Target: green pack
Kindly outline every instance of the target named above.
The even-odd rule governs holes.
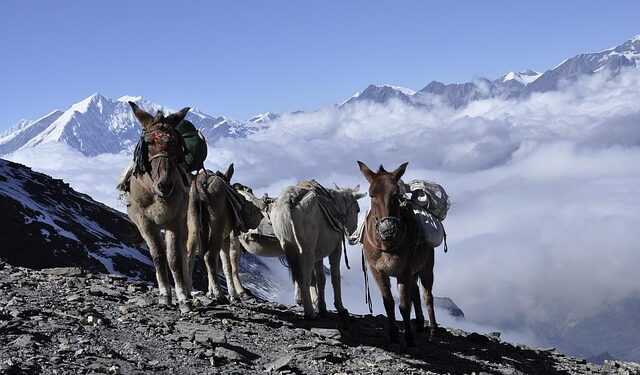
[[[187,171],[190,172],[195,171],[201,168],[207,156],[207,146],[205,138],[199,130],[189,121],[185,119],[176,126],[176,130],[182,135],[186,146],[189,152],[185,157],[185,161],[187,166]]]

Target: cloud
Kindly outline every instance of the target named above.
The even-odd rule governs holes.
[[[341,186],[367,185],[355,161],[394,168],[405,160],[410,162],[405,179],[422,178],[436,180],[446,187],[455,203],[445,221],[451,252],[436,251],[435,295],[451,297],[464,311],[471,323],[508,331],[526,342],[535,342],[530,333],[544,329],[555,333],[568,322],[596,312],[606,303],[613,303],[640,291],[640,284],[636,282],[640,254],[635,236],[640,224],[640,195],[636,189],[640,184],[640,69],[630,69],[613,78],[604,73],[588,76],[555,92],[537,93],[525,100],[486,99],[458,110],[436,103],[429,109],[408,106],[397,100],[384,104],[360,102],[342,108],[327,107],[311,113],[285,114],[268,124],[267,128],[244,139],[224,138],[210,146],[207,167],[224,170],[230,162],[235,162],[235,180],[251,186],[259,194],[277,195],[282,188],[300,179],[313,178],[327,185],[335,182]],[[88,158],[55,149],[47,154],[19,152],[11,158],[71,182],[72,186],[110,205],[116,204],[113,186],[129,159],[121,155],[105,155]],[[352,270],[343,270],[345,303],[354,312],[365,313],[359,248],[349,249]],[[383,311],[376,285],[372,285],[377,313]]]

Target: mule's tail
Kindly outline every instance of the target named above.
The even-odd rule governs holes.
[[[297,203],[283,194],[276,201],[271,211],[271,216],[273,228],[276,236],[279,240],[289,266],[290,274],[294,283],[298,283],[302,278],[301,261],[301,246],[295,226],[294,217]]]

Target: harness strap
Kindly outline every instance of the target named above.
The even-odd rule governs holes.
[[[364,252],[364,248],[362,248],[362,270],[364,275],[365,291],[365,302],[368,306],[369,310],[371,314],[373,313],[371,296],[367,270],[365,260]]]
[[[345,264],[347,269],[351,269],[349,265],[349,263],[347,253],[346,242],[344,234],[342,237],[342,241],[343,249],[345,260]]]
[[[447,237],[446,231],[444,227],[444,225],[442,225],[443,230],[444,244],[444,252],[446,253],[448,252]]]

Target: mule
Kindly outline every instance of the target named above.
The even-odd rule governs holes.
[[[185,117],[190,108],[184,108],[178,112],[166,116],[160,111],[154,116],[141,109],[134,102],[129,102],[135,116],[143,127],[143,136],[139,145],[141,150],[138,156],[143,158],[142,162],[145,166],[145,171],[135,171],[130,178],[130,194],[127,214],[137,227],[148,246],[154,264],[159,293],[158,304],[169,305],[173,302],[168,277],[168,268],[171,272],[175,283],[175,289],[181,313],[188,312],[190,307],[187,283],[191,275],[187,272],[186,245],[188,228],[187,219],[189,200],[189,189],[185,184],[186,172],[181,171],[179,164],[185,153],[184,144],[179,133],[174,129]],[[163,229],[165,233],[163,241],[162,234]]]
[[[332,284],[334,292],[334,305],[340,317],[348,317],[348,312],[342,303],[340,279],[340,261],[345,233],[334,229],[325,216],[320,206],[319,198],[314,191],[298,186],[291,186],[286,188],[276,200],[271,211],[271,215],[274,232],[280,243],[290,267],[292,279],[299,289],[306,319],[317,319],[318,315],[314,309],[310,294],[310,288],[313,272],[315,273],[318,296],[318,311],[321,316],[327,316],[327,311],[324,290],[326,279],[324,272],[323,259],[329,257]],[[343,228],[350,234],[356,230],[359,207],[357,200],[367,195],[358,192],[359,186],[353,189],[327,189],[338,209],[344,219]]]
[[[230,244],[230,249],[229,254],[231,261],[231,268],[233,284],[236,293],[241,299],[246,300],[251,298],[251,294],[245,289],[239,276],[240,260],[243,249],[253,255],[264,257],[284,257],[285,255],[278,239],[274,237],[249,233],[241,233],[237,234],[232,231],[229,238]],[[270,225],[268,219],[268,213],[273,205],[274,198],[261,199],[257,198],[253,193],[251,189],[239,183],[234,183],[234,188],[247,199],[247,201],[255,205],[263,212],[265,225]],[[316,285],[315,274],[311,280],[310,293],[313,303],[316,304],[318,299]],[[302,305],[302,298],[299,289],[296,284],[295,293],[295,299],[297,304]]]
[[[218,279],[218,259],[222,261],[222,268],[226,281],[229,299],[232,303],[240,299],[234,284],[230,251],[230,245],[229,236],[238,224],[229,197],[230,182],[234,172],[234,167],[232,163],[224,174],[207,171],[200,171],[196,176],[198,201],[192,201],[194,206],[192,210],[201,210],[200,223],[202,230],[201,236],[194,236],[189,238],[188,249],[188,265],[189,274],[192,275],[194,266],[196,253],[204,252],[204,261],[207,269],[208,287],[208,295],[219,302],[226,301]]]
[[[398,343],[399,335],[395,317],[395,307],[390,285],[390,277],[396,277],[400,296],[399,308],[403,319],[407,346],[415,346],[415,339],[410,319],[412,302],[415,310],[417,327],[418,332],[424,330],[424,316],[422,312],[420,297],[416,279],[419,278],[422,285],[429,318],[429,327],[433,333],[437,327],[434,310],[432,290],[434,278],[433,272],[434,262],[434,248],[419,240],[419,228],[413,218],[411,209],[401,205],[401,194],[399,190],[398,182],[404,173],[408,163],[404,163],[392,172],[388,172],[381,166],[377,172],[373,172],[363,163],[358,161],[361,172],[370,184],[369,193],[371,200],[371,208],[366,218],[363,239],[363,251],[373,277],[380,290],[388,320],[390,341]]]

